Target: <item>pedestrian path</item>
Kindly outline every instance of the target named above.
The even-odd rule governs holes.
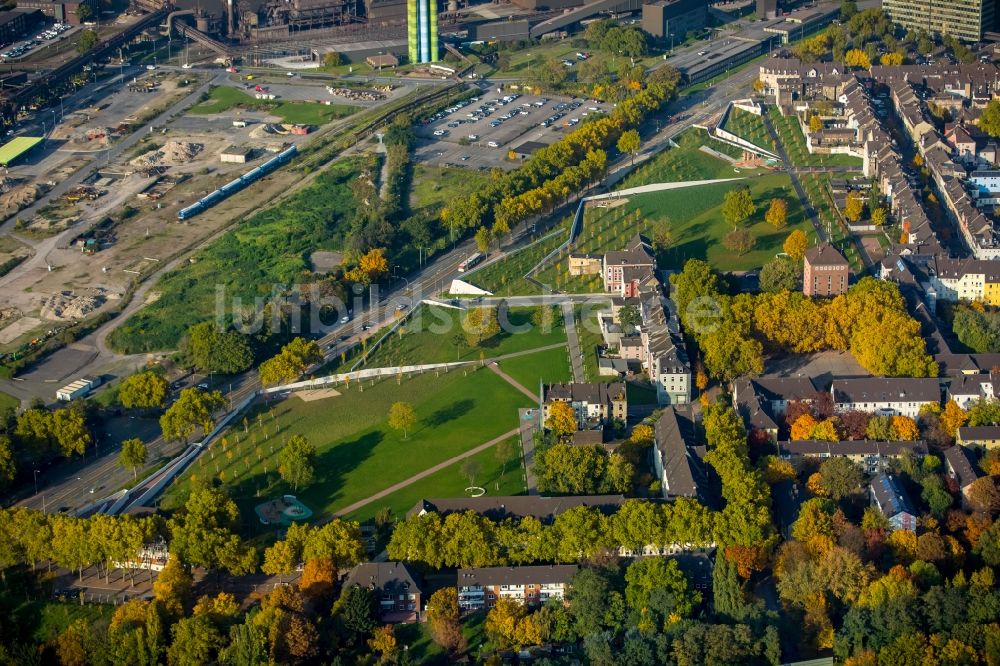
[[[580,383],[585,382],[585,375],[583,365],[583,358],[579,342],[574,315],[573,305],[570,303],[563,303],[562,308],[567,336],[574,381]]]

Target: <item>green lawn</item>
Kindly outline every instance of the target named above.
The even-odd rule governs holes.
[[[560,317],[555,317],[550,330],[545,332],[532,324],[530,319],[535,309],[530,307],[510,307],[508,317],[510,332],[503,331],[492,339],[484,341],[479,347],[470,347],[465,341],[461,322],[464,310],[434,306],[421,306],[403,326],[369,357],[364,367],[387,367],[399,365],[450,362],[480,359],[480,351],[488,358],[565,342],[566,338],[563,321]],[[513,332],[525,326],[525,331]],[[501,330],[505,326],[501,320]]]
[[[470,274],[463,279],[498,296],[532,295],[542,293],[537,285],[524,279],[525,275],[547,255],[566,240],[568,232],[568,221],[559,227],[561,232],[545,238],[526,248]]]
[[[767,130],[761,117],[738,108],[732,108],[728,117],[724,129],[763,149],[774,152],[774,144]]]
[[[637,233],[649,233],[662,219],[670,220],[675,244],[658,257],[660,268],[681,268],[688,259],[697,258],[707,260],[720,271],[757,269],[780,251],[785,238],[794,229],[803,229],[808,235],[815,232],[805,217],[787,174],[771,173],[737,181],[631,196],[626,204],[611,208],[594,208],[587,211],[583,232],[573,251],[600,254],[620,248]],[[756,241],[756,247],[742,256],[737,255],[722,246],[723,237],[732,229],[722,218],[721,207],[725,193],[732,189],[749,185],[758,211],[746,224]],[[594,276],[571,277],[565,259],[558,258],[537,276],[540,282],[574,293],[593,288]],[[788,225],[778,231],[763,220],[770,200],[777,197],[784,198],[788,205]]]
[[[726,152],[724,145],[710,138],[704,130],[695,128],[682,133],[677,139],[678,146],[660,152],[657,156],[641,165],[621,183],[620,189],[653,183],[728,178],[753,173],[745,170],[739,174],[729,162],[712,156],[699,149],[703,144],[721,152]]]
[[[788,156],[794,166],[838,166],[855,167],[860,170],[862,166],[862,160],[848,155],[818,155],[810,154],[806,147],[806,140],[795,115],[782,116],[776,107],[769,106],[768,111],[769,117]]]
[[[11,409],[17,410],[20,406],[20,400],[17,398],[4,392],[0,392],[0,412],[2,412]]]
[[[353,157],[333,163],[309,185],[276,206],[255,214],[195,254],[192,260],[163,275],[155,288],[162,296],[140,310],[111,333],[110,342],[116,350],[131,353],[174,348],[189,326],[212,317],[215,312],[217,287],[224,287],[226,299],[241,298],[243,303],[254,303],[253,299],[270,293],[272,285],[295,285],[310,267],[308,257],[315,250],[341,250],[349,233],[356,203],[349,184],[364,168],[375,169],[375,159],[368,157]],[[228,299],[225,306],[232,307],[233,301]]]
[[[414,166],[410,205],[413,210],[435,206],[443,206],[458,196],[463,195],[476,190],[488,182],[488,176],[477,171],[453,168],[428,166],[419,163]]]
[[[500,368],[528,390],[537,391],[540,379],[547,383],[570,382],[573,378],[568,351],[568,347],[562,347],[498,361]]]
[[[442,665],[454,663],[447,659],[440,647],[433,641],[430,634],[429,623],[425,622],[395,625],[395,634],[399,645],[406,646],[408,658],[415,664],[425,664]],[[484,626],[485,626],[486,612],[476,612],[462,618],[462,630],[469,648],[467,655],[475,654],[486,641]],[[477,661],[473,657],[472,662]]]
[[[529,400],[495,374],[485,369],[465,369],[439,375],[433,373],[374,383],[366,381],[363,387],[357,381],[337,389],[342,395],[309,402],[294,396],[251,411],[248,433],[240,423],[226,433],[165,494],[161,504],[167,508],[180,507],[187,495],[193,477],[204,481],[214,477],[222,482],[239,504],[246,523],[256,524],[252,508],[263,500],[289,493],[297,495],[319,518],[407,478],[413,474],[496,437],[517,426],[517,408],[531,405]],[[277,457],[283,441],[296,434],[305,436],[317,449],[314,482],[296,490],[281,480],[277,472]],[[402,433],[388,428],[387,411],[396,400],[412,403],[419,421],[405,440]]]
[[[464,461],[460,461],[362,508],[348,515],[350,519],[361,522],[372,519],[378,510],[386,506],[391,508],[393,516],[400,519],[421,499],[432,498],[464,497],[468,495],[465,489],[470,486],[470,481],[463,471]],[[498,446],[469,457],[479,467],[472,483],[487,490],[487,495],[496,496],[519,495],[526,491],[521,462],[521,453],[518,436],[509,440],[511,455],[504,460],[497,459]]]
[[[602,312],[606,312],[606,308],[601,309],[589,308],[585,311],[582,306],[576,306],[574,314],[576,321],[576,327],[582,353],[583,353],[585,381],[590,382],[597,382],[610,381],[609,377],[600,375],[597,361],[598,357],[597,347],[603,344],[603,338],[600,332],[598,317]]]
[[[188,112],[195,114],[214,114],[223,113],[235,108],[259,110],[265,110],[282,118],[284,123],[292,124],[321,125],[335,118],[347,117],[359,109],[353,106],[333,104],[329,105],[312,102],[269,100],[259,100],[251,95],[230,86],[218,86],[211,89],[206,100],[192,107]]]

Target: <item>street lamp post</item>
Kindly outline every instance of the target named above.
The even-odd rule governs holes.
[[[34,482],[35,494],[39,493],[38,492],[37,477],[39,472],[38,468],[33,470],[34,474]]]

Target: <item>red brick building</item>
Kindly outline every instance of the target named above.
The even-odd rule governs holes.
[[[823,243],[809,249],[805,254],[804,261],[803,284],[803,293],[808,296],[833,296],[847,292],[849,281],[849,265],[845,258],[829,243]]]

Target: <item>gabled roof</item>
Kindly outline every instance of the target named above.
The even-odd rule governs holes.
[[[835,403],[854,403],[940,402],[940,386],[937,378],[871,378],[838,379],[831,384]]]
[[[655,455],[659,456],[666,478],[666,492],[668,497],[683,497],[694,498],[699,496],[699,484],[704,482],[704,473],[688,442],[693,440],[693,423],[688,412],[674,407],[666,407],[655,425]]]
[[[964,489],[982,476],[982,475],[976,467],[972,452],[964,446],[957,445],[947,448],[943,452],[947,464],[955,478],[960,488]]]
[[[348,574],[344,583],[344,589],[354,585],[361,587],[393,594],[398,594],[407,591],[418,594],[420,590],[419,575],[412,573],[405,563],[397,562],[367,562],[354,567]]]
[[[871,487],[881,510],[886,516],[891,518],[902,513],[906,513],[914,516],[918,515],[909,498],[896,478],[891,475],[882,473],[878,475],[872,480]]]

